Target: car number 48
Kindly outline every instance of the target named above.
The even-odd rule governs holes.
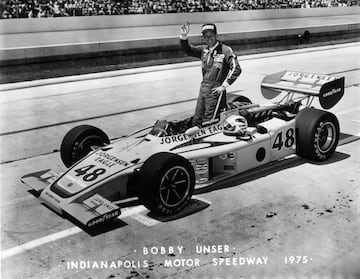
[[[97,179],[98,176],[103,174],[107,171],[103,168],[98,168],[90,172],[88,172],[96,166],[94,165],[88,165],[75,170],[73,171],[77,173],[76,176],[83,176],[82,179],[87,182],[89,182]]]
[[[283,131],[279,132],[276,136],[275,140],[272,146],[272,149],[277,149],[279,152],[283,147],[288,148],[289,148],[293,146],[295,142],[295,132],[294,128],[289,128],[283,135]]]

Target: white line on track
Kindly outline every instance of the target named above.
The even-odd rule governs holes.
[[[16,255],[31,249],[35,248],[44,244],[58,240],[78,233],[82,231],[79,227],[74,227],[58,232],[32,241],[31,241],[15,247],[6,250],[1,252],[1,258],[2,260],[9,257]]]
[[[6,250],[1,252],[1,260],[5,259],[10,257],[32,249],[47,243],[51,242],[79,233],[83,231],[80,227],[72,227],[71,228],[40,238],[34,240],[12,248]],[[141,212],[146,210],[144,206],[136,206],[131,208],[127,208],[122,211],[121,215],[121,219],[128,217],[135,214],[139,214]]]
[[[151,226],[153,226],[161,222],[154,219],[146,215],[146,212],[139,212],[141,213],[136,213],[131,216],[132,218],[148,227]]]
[[[49,235],[23,244],[6,250],[1,252],[1,260],[11,257],[26,251],[57,240],[79,233],[83,231],[80,227],[72,227],[71,228]],[[153,226],[161,222],[154,219],[146,215],[147,209],[142,205],[129,208],[123,209],[121,214],[117,219],[123,219],[127,217],[131,217],[137,221],[147,226]],[[198,200],[211,204],[211,202],[207,200],[197,196],[192,196]]]
[[[1,251],[1,260],[11,257],[26,251],[40,246],[44,244],[52,242],[69,236],[74,235],[83,231],[80,227],[72,227],[70,228],[38,239],[37,239],[9,249]],[[147,210],[144,206],[141,205],[130,208],[123,209],[121,215],[117,218],[122,219],[127,217],[131,217],[137,221],[147,226],[152,226],[162,222],[158,221],[149,217],[144,214]],[[338,144],[340,146],[342,145],[358,139],[360,137],[360,133],[341,140],[340,140]],[[198,196],[193,196],[194,198],[207,203],[211,205],[211,202]],[[351,112],[358,109],[347,110],[346,113]],[[344,114],[345,112],[340,113]]]

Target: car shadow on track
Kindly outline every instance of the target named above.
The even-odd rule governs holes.
[[[241,184],[261,178],[286,169],[295,167],[300,166],[304,164],[325,165],[331,164],[340,161],[344,160],[350,157],[351,155],[336,151],[328,160],[320,162],[313,161],[302,158],[295,155],[288,157],[284,159],[272,162],[264,166],[259,167],[243,173],[233,176],[225,180],[220,181],[208,186],[195,190],[194,194],[201,194],[210,192],[221,189],[237,186]],[[338,146],[344,145],[360,140],[360,137],[358,136],[345,133],[340,133],[339,141]]]
[[[185,208],[178,213],[170,216],[165,216],[157,215],[146,210],[137,214],[145,215],[145,217],[153,219],[162,223],[177,220],[196,213],[203,210],[209,206],[209,204],[203,201],[198,200],[193,198],[189,202]],[[94,228],[90,228],[86,227],[70,216],[66,216],[68,220],[69,220],[74,224],[79,227],[85,232],[92,236],[96,236],[110,231],[115,230],[128,225],[129,224],[121,219],[117,218],[112,220],[107,223],[101,225]],[[135,200],[131,207],[135,204],[141,204]],[[119,217],[121,218],[121,214]]]
[[[74,219],[70,217],[67,218],[74,224],[79,227],[85,232],[91,236],[95,236],[109,232],[126,226],[129,224],[125,222],[124,221],[117,218],[113,219],[110,221],[106,223],[104,223],[100,226],[95,226],[94,228],[90,228],[86,227],[78,222]]]
[[[191,198],[185,208],[184,208],[179,212],[175,214],[169,216],[159,215],[152,212],[148,210],[144,210],[143,212],[140,212],[140,214],[156,220],[160,222],[166,222],[176,220],[196,213],[203,210],[209,206],[210,204],[204,201],[195,198]],[[142,205],[141,201],[138,199],[121,203],[116,204],[122,209],[128,207],[132,207]],[[121,214],[120,217],[121,219]]]
[[[186,207],[182,209],[179,213],[169,216],[165,216],[157,215],[151,212],[147,213],[147,216],[161,222],[167,222],[177,220],[199,212],[203,210],[209,206],[210,204],[204,201],[199,200],[195,198],[192,198],[186,206]]]
[[[351,143],[355,141],[356,141],[360,140],[360,137],[358,136],[345,133],[341,133],[340,135],[339,142],[338,146],[339,146]]]
[[[273,162],[268,164],[237,175],[231,177],[227,179],[220,181],[208,186],[195,190],[194,194],[201,194],[236,186],[255,180],[259,179],[278,172],[286,169],[291,168],[297,167],[305,164],[326,165],[330,164],[347,159],[350,155],[343,153],[339,152],[335,152],[329,160],[322,162],[316,162],[305,159],[294,155],[285,159]]]

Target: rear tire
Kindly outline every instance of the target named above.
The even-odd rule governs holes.
[[[194,170],[190,162],[179,155],[166,152],[162,152],[153,155],[145,161],[138,175],[139,180],[139,185],[141,188],[139,196],[144,205],[151,211],[160,215],[173,215],[181,211],[188,203],[193,193],[195,185],[195,177]]]
[[[71,166],[87,155],[88,153],[92,151],[92,146],[102,146],[110,143],[108,136],[100,129],[96,127],[88,125],[82,125],[72,128],[65,136],[61,144],[60,151],[61,159],[65,166],[69,168]]]
[[[324,111],[312,108],[305,108],[297,114],[296,119],[297,142],[296,147],[296,152],[299,156],[317,161],[323,161],[328,159],[335,151],[339,140],[340,130],[338,120],[334,114]]]

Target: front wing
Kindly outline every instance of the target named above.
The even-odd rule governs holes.
[[[86,227],[91,227],[108,221],[120,215],[121,212],[119,207],[100,195],[95,193],[91,196],[79,202],[74,201],[70,202],[66,202],[66,200],[61,200],[61,210],[69,215]],[[46,170],[26,175],[21,178],[21,181],[40,194],[44,191],[45,195],[43,196],[51,195],[47,188],[60,177],[60,174],[52,170]],[[50,199],[44,198],[40,195],[39,199],[43,201],[47,205],[51,207]]]

